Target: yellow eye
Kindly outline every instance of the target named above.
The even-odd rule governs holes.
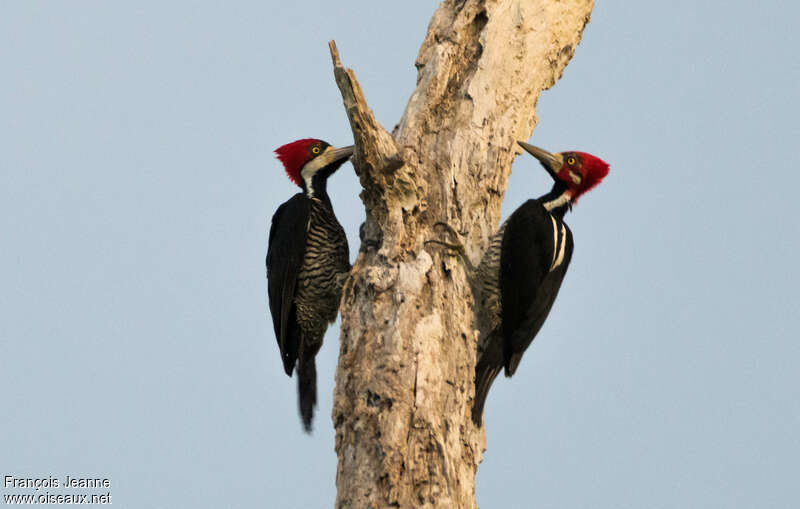
[[[576,161],[575,157],[572,157],[572,156],[567,159],[567,163],[570,165],[574,165],[576,162]]]
[[[320,153],[320,148],[316,146],[311,149],[312,153],[315,154],[315,155]]]

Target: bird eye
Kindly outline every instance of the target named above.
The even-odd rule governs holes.
[[[320,148],[317,146],[316,146],[311,149],[312,153],[315,154],[315,155],[320,153]]]
[[[573,165],[577,162],[576,161],[575,157],[570,156],[567,160],[567,162],[569,165]]]

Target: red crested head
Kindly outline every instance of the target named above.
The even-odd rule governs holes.
[[[563,152],[554,154],[523,142],[518,142],[524,149],[538,159],[554,180],[562,182],[567,188],[567,198],[572,204],[576,203],[579,197],[598,185],[609,174],[609,166],[606,162],[595,156],[584,152],[572,151]]]
[[[274,151],[278,159],[283,163],[286,172],[291,181],[302,188],[302,181],[301,170],[306,164],[324,151],[328,144],[322,140],[307,138],[309,139],[301,139],[284,145],[278,148]]]
[[[568,187],[572,192],[571,202],[577,203],[578,198],[598,185],[609,174],[609,165],[604,161],[599,158],[587,153],[574,151],[572,152],[563,152],[560,154],[564,163],[561,170],[558,173],[559,178],[566,183]]]

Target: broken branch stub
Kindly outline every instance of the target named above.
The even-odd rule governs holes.
[[[351,125],[355,147],[354,166],[364,188],[368,191],[384,192],[387,178],[404,163],[397,146],[392,137],[377,121],[367,103],[362,89],[356,78],[354,70],[343,68],[335,41],[330,40],[329,47],[333,63],[335,80],[342,96],[346,112]]]

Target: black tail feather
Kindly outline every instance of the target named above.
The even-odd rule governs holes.
[[[481,427],[482,423],[482,419],[485,402],[490,388],[494,380],[498,374],[502,366],[497,365],[493,366],[488,363],[480,362],[476,366],[475,389],[475,395],[472,412],[472,420],[477,427]]]
[[[307,359],[303,359],[302,355],[297,367],[299,408],[305,431],[309,434],[312,430],[312,423],[314,411],[317,402],[316,381],[316,373],[315,360],[313,356]]]

